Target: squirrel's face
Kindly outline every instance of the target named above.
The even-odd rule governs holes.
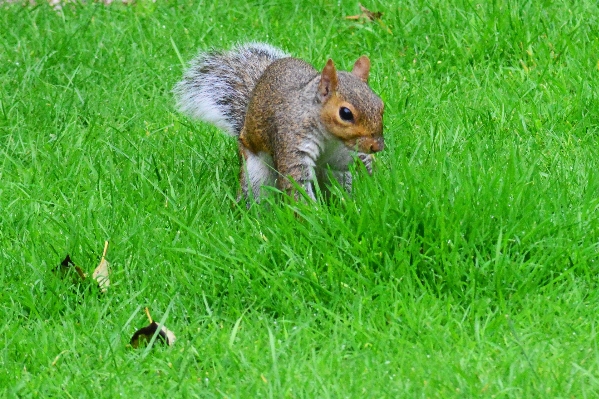
[[[326,130],[336,137],[343,141],[346,146],[354,150],[365,153],[371,153],[382,151],[384,147],[383,130],[383,119],[384,105],[382,101],[370,88],[367,83],[369,64],[367,57],[362,57],[357,61],[352,73],[342,72],[337,72],[330,60],[323,72],[319,88],[320,100],[322,101],[321,120]]]
[[[347,147],[365,153],[372,153],[384,150],[383,127],[383,116],[384,106],[381,100],[376,96],[372,95],[371,101],[376,100],[378,101],[370,103],[368,109],[358,106],[336,95],[330,98],[325,104],[321,112],[321,119],[327,131],[344,142]]]

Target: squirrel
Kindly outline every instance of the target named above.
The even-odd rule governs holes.
[[[192,61],[183,78],[174,88],[178,109],[189,116],[208,122],[238,138],[241,189],[239,198],[260,200],[262,186],[274,186],[298,199],[297,185],[312,199],[316,199],[314,183],[327,194],[331,178],[336,179],[346,190],[351,191],[352,179],[349,167],[356,157],[363,163],[368,173],[372,174],[372,154],[384,149],[383,128],[383,102],[368,85],[370,59],[362,55],[355,63],[351,72],[338,71],[330,58],[320,73],[305,61],[290,56],[281,50],[266,43],[249,43],[236,46],[230,50],[211,50],[201,53]]]

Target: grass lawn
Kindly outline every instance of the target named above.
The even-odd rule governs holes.
[[[399,398],[595,398],[599,396],[599,9],[597,1],[367,1],[364,6],[383,13],[382,21],[349,20],[344,17],[359,14],[358,2],[292,0],[139,2],[135,5],[67,4],[60,13],[45,5],[0,4],[0,284],[0,392],[2,397]],[[341,69],[350,69],[357,57],[366,53],[372,61],[371,86],[384,99],[386,150],[377,156],[375,175],[358,177],[352,195],[337,190],[330,202],[286,204],[269,200],[249,209],[235,204],[238,166],[235,140],[175,112],[171,89],[199,48],[224,47],[250,40],[267,41],[321,68],[330,56]],[[90,275],[99,262],[107,239],[112,285],[104,295],[91,285],[75,285],[51,272],[67,254]],[[146,324],[145,307],[178,336],[175,345],[133,349],[127,345],[135,330]]]

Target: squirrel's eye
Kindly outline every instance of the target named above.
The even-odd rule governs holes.
[[[351,111],[351,110],[346,107],[341,107],[339,110],[339,114],[342,120],[347,121],[353,121],[354,117]]]

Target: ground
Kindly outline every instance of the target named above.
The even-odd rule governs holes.
[[[481,2],[372,1],[363,4],[382,19],[346,19],[360,14],[358,3],[325,1],[183,1],[67,4],[60,9],[41,4],[3,4],[0,14],[0,253],[1,302],[0,391],[6,397],[151,397],[460,398],[591,398],[599,396],[598,308],[599,176],[599,8],[594,1],[562,2],[497,1]],[[225,48],[244,41],[266,41],[321,68],[329,57],[345,70],[363,53],[372,59],[371,86],[385,100],[385,151],[377,155],[373,177],[358,172],[351,195],[336,187],[330,202],[292,203],[271,199],[249,209],[234,202],[238,188],[236,142],[212,127],[186,118],[175,110],[172,90],[187,63],[201,48]],[[112,283],[107,292],[52,272],[67,255],[89,275],[99,263],[107,239]],[[134,349],[127,345],[135,330],[147,324],[144,307],[177,335],[175,344]]]

